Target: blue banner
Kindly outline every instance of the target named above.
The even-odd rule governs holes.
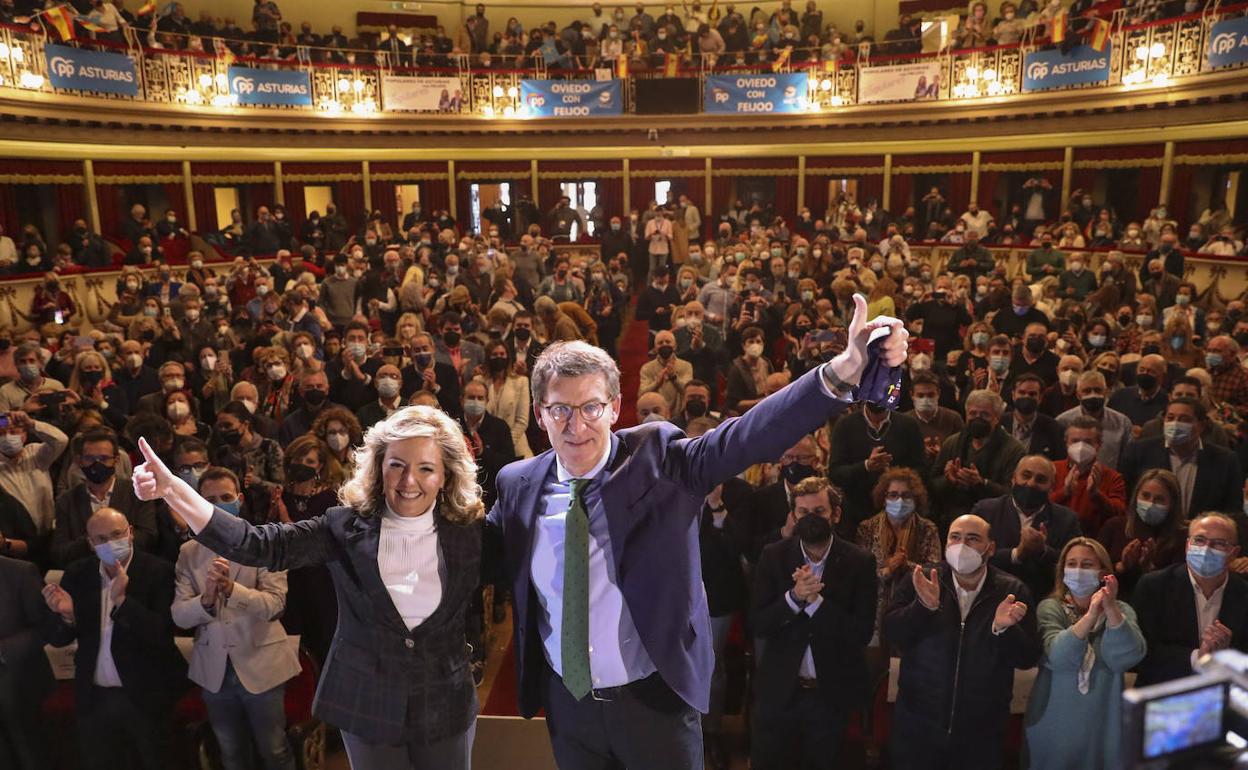
[[[313,102],[309,74],[301,71],[263,70],[231,65],[228,71],[230,93],[237,97],[239,105],[284,105],[311,106]]]
[[[49,82],[56,90],[77,90],[133,96],[138,96],[139,82],[133,60],[128,55],[82,49],[51,44],[45,44],[45,55]]]
[[[613,116],[622,114],[622,87],[619,79],[601,81],[579,80],[521,80],[522,114],[528,117],[578,117]]]
[[[747,113],[791,113],[804,111],[807,107],[808,77],[807,73],[777,73],[771,74],[715,75],[707,76],[704,94],[704,112],[740,114]]]
[[[1112,55],[1112,44],[1107,44],[1104,51],[1098,51],[1087,45],[1074,46],[1065,56],[1058,48],[1030,52],[1025,55],[1022,91],[1026,92],[1093,84],[1105,83],[1109,80]]]
[[[1248,62],[1248,17],[1241,16],[1237,18],[1221,20],[1213,26],[1209,34],[1208,64],[1210,68],[1215,68]]]

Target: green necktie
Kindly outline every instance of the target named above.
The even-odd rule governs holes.
[[[589,536],[588,516],[584,505],[583,492],[590,481],[586,479],[571,479],[570,503],[565,524],[561,644],[562,679],[570,694],[579,701],[591,691],[591,676],[589,654],[589,631],[588,570]]]

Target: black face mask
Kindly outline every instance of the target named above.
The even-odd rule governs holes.
[[[514,335],[515,339],[524,342],[530,339],[531,335],[531,330],[526,327],[519,327],[514,330]]]
[[[1018,507],[1024,511],[1035,511],[1042,507],[1048,501],[1048,492],[1044,490],[1031,486],[1019,484],[1014,484],[1012,488],[1012,496]]]
[[[671,357],[674,351],[672,347],[664,345],[657,348],[657,354],[659,358],[665,360]]]
[[[491,357],[488,361],[489,370],[493,373],[498,374],[504,372],[507,368],[509,363],[507,358],[499,357]]]
[[[300,483],[309,481],[315,478],[318,474],[317,470],[303,463],[295,463],[287,470],[287,475],[290,480],[296,483]]]
[[[1105,401],[1104,397],[1100,396],[1091,396],[1080,399],[1080,403],[1084,410],[1093,414],[1099,414],[1103,409]]]
[[[1132,316],[1129,314],[1122,314],[1118,316],[1118,321],[1120,325],[1125,327],[1130,324],[1132,320]]]
[[[427,352],[415,353],[414,360],[417,366],[422,369],[426,368],[433,362],[433,355]]]
[[[0,338],[0,351],[4,351],[9,349],[12,344],[12,340],[8,338]]]
[[[319,390],[309,390],[303,394],[303,400],[305,404],[314,407],[319,407],[324,404],[327,399],[327,392]]]
[[[1248,346],[1248,332],[1241,332],[1234,335],[1234,338],[1239,345],[1244,346]]]
[[[1155,343],[1150,343],[1141,346],[1141,353],[1144,355],[1151,355],[1160,354],[1161,350],[1159,345]],[[1248,335],[1244,335],[1246,339],[1248,339]]]
[[[240,443],[242,434],[240,430],[220,430],[219,434],[223,443],[234,447]]]
[[[449,331],[444,334],[444,341],[448,347],[455,347],[460,343],[461,335],[459,332]]]
[[[801,463],[792,463],[782,466],[781,473],[783,478],[790,486],[794,486],[804,479],[815,475],[815,470],[811,466]]]
[[[80,466],[85,478],[92,483],[96,484],[100,484],[106,481],[114,475],[116,467],[107,465],[101,462],[95,462],[87,466]]]
[[[1138,373],[1136,379],[1139,388],[1144,391],[1152,391],[1157,384],[1157,378],[1155,375],[1148,373]]]
[[[82,384],[88,388],[93,388],[99,384],[102,381],[104,373],[101,371],[86,371],[80,373]]]
[[[1046,343],[1045,339],[1041,337],[1030,337],[1025,340],[1025,347],[1028,352],[1034,355],[1038,354],[1044,351]]]
[[[1014,406],[1017,412],[1024,415],[1032,415],[1037,409],[1038,403],[1036,398],[1029,396],[1021,396],[1014,399]]]
[[[687,400],[685,410],[688,417],[697,418],[704,416],[707,412],[707,403],[700,399]]]
[[[992,424],[987,420],[981,417],[977,417],[969,420],[966,424],[966,429],[969,436],[973,439],[984,439],[992,432]]]
[[[832,535],[832,525],[828,520],[819,515],[809,514],[796,521],[793,531],[803,544],[811,546],[820,546],[828,542]]]

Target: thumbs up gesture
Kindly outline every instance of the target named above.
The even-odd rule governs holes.
[[[1021,621],[1027,613],[1027,605],[1016,600],[1015,595],[1009,593],[996,608],[993,625],[995,629],[1002,630],[1010,627]]]
[[[132,481],[135,494],[138,499],[145,501],[160,499],[168,496],[177,477],[173,474],[150,446],[145,438],[139,438],[139,448],[144,458],[144,462],[134,468],[132,474]]]
[[[890,367],[899,366],[906,361],[908,332],[901,320],[881,315],[867,321],[868,310],[866,299],[860,294],[854,294],[854,313],[848,329],[846,350],[831,361],[832,370],[841,381],[857,385],[867,364],[867,348],[873,332],[879,329],[887,329],[888,333],[881,346],[880,354],[885,364]]]

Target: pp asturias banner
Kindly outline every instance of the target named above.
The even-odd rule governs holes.
[[[1213,26],[1209,34],[1208,64],[1211,69],[1248,62],[1248,17],[1242,16],[1220,21]]]
[[[707,76],[704,95],[704,112],[726,114],[765,113],[769,114],[801,112],[807,108],[808,75],[804,73],[777,73],[773,74],[714,75]]]
[[[527,117],[579,117],[614,116],[622,114],[622,90],[620,79],[602,81],[576,80],[521,80],[521,96],[523,112]]]
[[[858,100],[861,104],[924,100],[937,98],[940,91],[940,80],[941,64],[936,61],[923,61],[908,64],[864,67],[859,70]]]
[[[228,70],[230,93],[237,97],[239,105],[280,106],[311,106],[313,102],[309,74],[299,71],[263,70],[231,65]]]
[[[82,49],[51,44],[44,46],[49,81],[55,90],[76,90],[132,96],[138,96],[139,83],[133,60],[127,55]]]
[[[1098,51],[1087,45],[1074,46],[1065,56],[1058,48],[1030,52],[1024,57],[1022,91],[1027,92],[1058,88],[1105,83],[1109,80],[1113,45],[1108,43],[1103,51]]]

